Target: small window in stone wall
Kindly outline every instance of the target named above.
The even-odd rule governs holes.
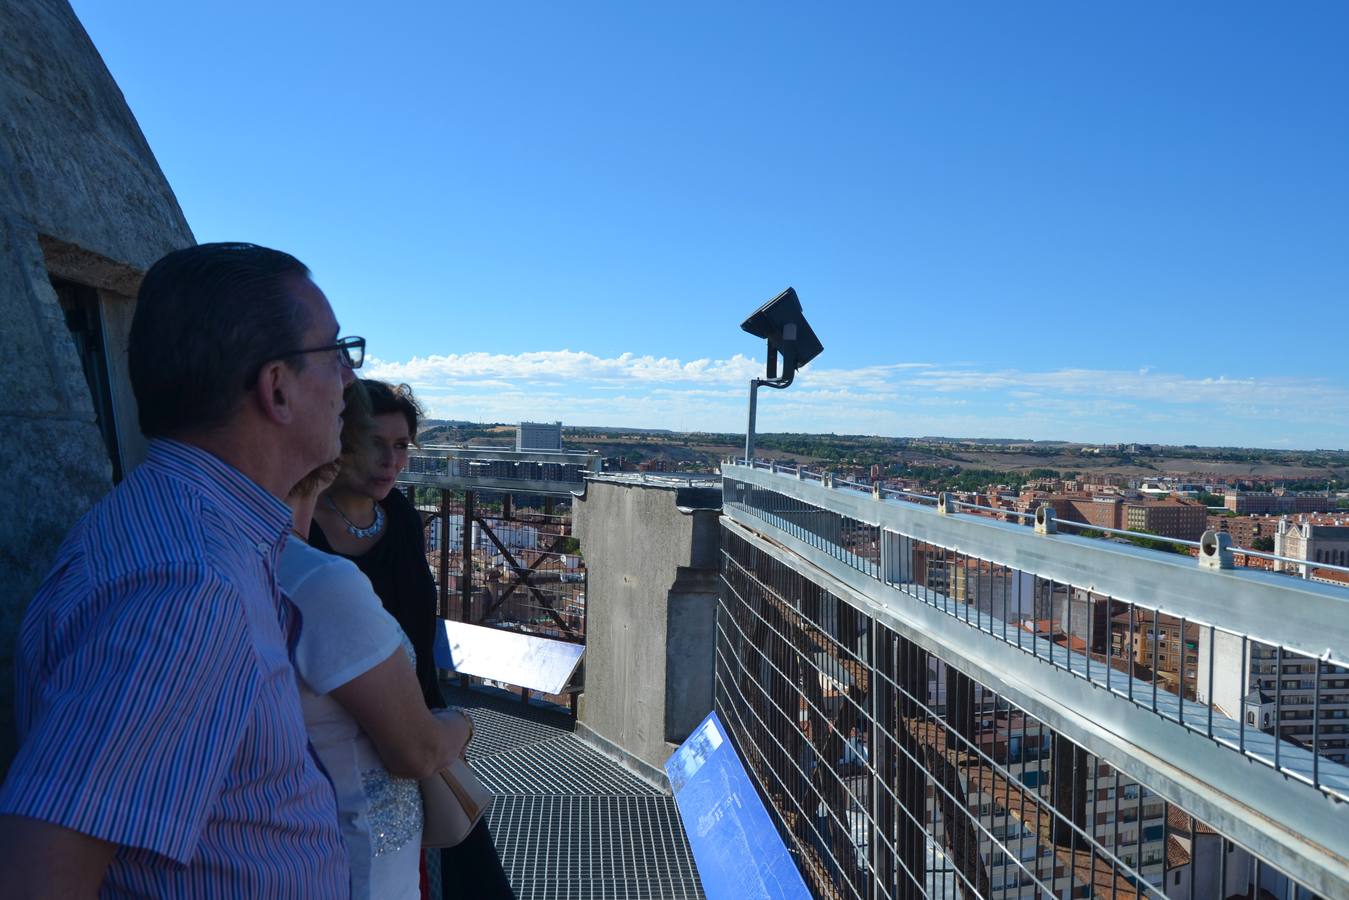
[[[92,287],[53,277],[52,282],[74,342],[89,389],[98,424],[111,463],[114,483],[121,481],[123,473],[113,409],[112,393],[98,292]]]

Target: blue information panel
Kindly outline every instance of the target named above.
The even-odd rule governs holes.
[[[710,900],[809,900],[811,896],[715,712],[709,714],[665,764],[705,893]]]

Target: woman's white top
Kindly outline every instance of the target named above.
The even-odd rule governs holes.
[[[301,612],[302,622],[294,659],[301,678],[300,696],[309,738],[334,785],[342,831],[350,858],[353,900],[418,899],[422,817],[421,799],[417,780],[390,776],[371,742],[345,708],[330,696],[330,692],[369,671],[401,647],[412,657],[412,647],[397,622],[386,612],[365,575],[351,561],[316,550],[297,538],[289,539],[282,553],[278,573],[279,585]]]

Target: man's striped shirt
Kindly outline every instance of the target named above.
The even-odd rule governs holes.
[[[16,651],[16,718],[22,744],[0,793],[0,812],[40,819],[121,845],[104,883],[103,895],[221,898],[344,897],[348,891],[348,871],[332,788],[309,750],[290,654],[300,615],[277,588],[274,572],[291,524],[290,509],[242,473],[201,449],[172,441],[152,441],[146,462],[77,523],[59,550],[55,564],[27,610]]]

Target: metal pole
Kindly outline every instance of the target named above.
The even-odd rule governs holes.
[[[754,455],[757,406],[757,391],[761,383],[760,379],[751,379],[750,386],[748,421],[745,446],[745,464],[752,466]]]
[[[472,529],[474,514],[474,491],[466,491],[464,497],[462,529],[461,609],[461,621],[472,623],[472,601],[474,564],[474,551],[472,539]]]
[[[449,564],[450,492],[442,487],[440,493],[439,556],[438,560],[439,594],[439,615],[444,618],[450,618],[448,581],[449,575]]]

